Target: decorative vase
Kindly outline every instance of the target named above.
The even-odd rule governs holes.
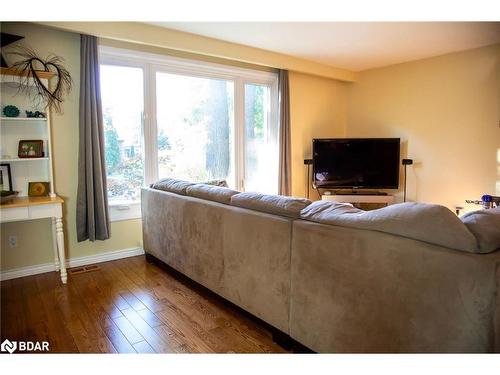
[[[8,105],[3,108],[3,113],[5,117],[18,117],[20,113],[20,111],[16,106],[12,105]]]

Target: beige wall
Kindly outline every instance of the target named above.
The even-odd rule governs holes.
[[[64,57],[66,61],[65,65],[71,73],[74,81],[74,86],[72,92],[64,103],[64,114],[53,114],[53,134],[54,171],[56,192],[65,199],[64,223],[65,227],[67,256],[72,258],[90,255],[114,250],[139,247],[142,236],[142,232],[140,220],[125,221],[112,223],[112,239],[105,241],[78,243],[76,239],[76,226],[75,222],[77,181],[78,137],[79,62],[80,47],[78,34],[58,31],[32,24],[14,23],[2,23],[1,27],[2,31],[25,36],[24,43],[31,46],[42,56],[52,53]],[[50,220],[38,220],[30,222],[1,224],[1,269],[6,270],[25,266],[53,262],[51,228]],[[9,235],[18,235],[18,247],[11,249],[7,245]]]
[[[291,72],[289,76],[290,84],[291,127],[292,169],[292,195],[306,197],[306,179],[307,169],[303,162],[307,158],[312,158],[312,138],[344,137],[346,130],[347,90],[349,84],[307,75]],[[317,193],[311,190],[310,195],[311,199],[318,199]]]
[[[465,199],[476,199],[485,193],[500,195],[500,112],[500,44],[477,49],[366,71],[359,74],[358,81],[350,86],[349,97],[347,135],[354,137],[401,137],[408,156],[417,163],[408,169],[409,198],[416,201],[442,204],[452,208],[457,204],[463,204]]]

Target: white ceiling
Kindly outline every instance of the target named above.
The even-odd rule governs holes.
[[[155,25],[241,44],[286,54],[349,70],[358,71],[420,59],[497,43],[500,43],[500,22],[392,22],[283,22],[154,22]]]

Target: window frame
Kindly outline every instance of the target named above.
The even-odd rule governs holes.
[[[117,58],[113,55],[103,54],[99,50],[99,66],[103,65],[136,68],[142,69],[143,75],[143,115],[141,132],[144,152],[144,165],[142,186],[145,186],[146,163],[147,143],[145,137],[145,106],[148,101],[146,98],[146,87],[145,80],[146,76],[145,71],[147,68],[146,64],[140,63],[141,62],[125,59]],[[108,206],[111,222],[128,220],[141,219],[141,201],[140,201],[128,202],[108,202]]]
[[[270,109],[270,121],[276,124],[279,137],[278,73],[269,71],[261,71],[215,63],[125,49],[106,46],[99,46],[99,65],[111,65],[127,67],[141,68],[143,72],[143,112],[142,131],[144,150],[144,175],[143,186],[147,186],[158,180],[158,165],[156,103],[156,72],[203,78],[227,80],[234,81],[234,128],[233,151],[235,159],[235,179],[234,184],[236,189],[244,192],[245,168],[245,115],[244,111],[245,99],[245,84],[263,85],[269,87],[271,100]],[[109,204],[111,221],[135,219],[141,217],[140,202],[136,202],[129,204]]]

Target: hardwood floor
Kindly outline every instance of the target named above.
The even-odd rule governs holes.
[[[61,285],[58,274],[54,272],[1,282],[1,340],[49,341],[51,353],[257,353],[281,353],[286,351],[273,342],[270,332],[223,301],[145,261],[143,255],[99,264],[101,270],[68,276],[68,285]]]

